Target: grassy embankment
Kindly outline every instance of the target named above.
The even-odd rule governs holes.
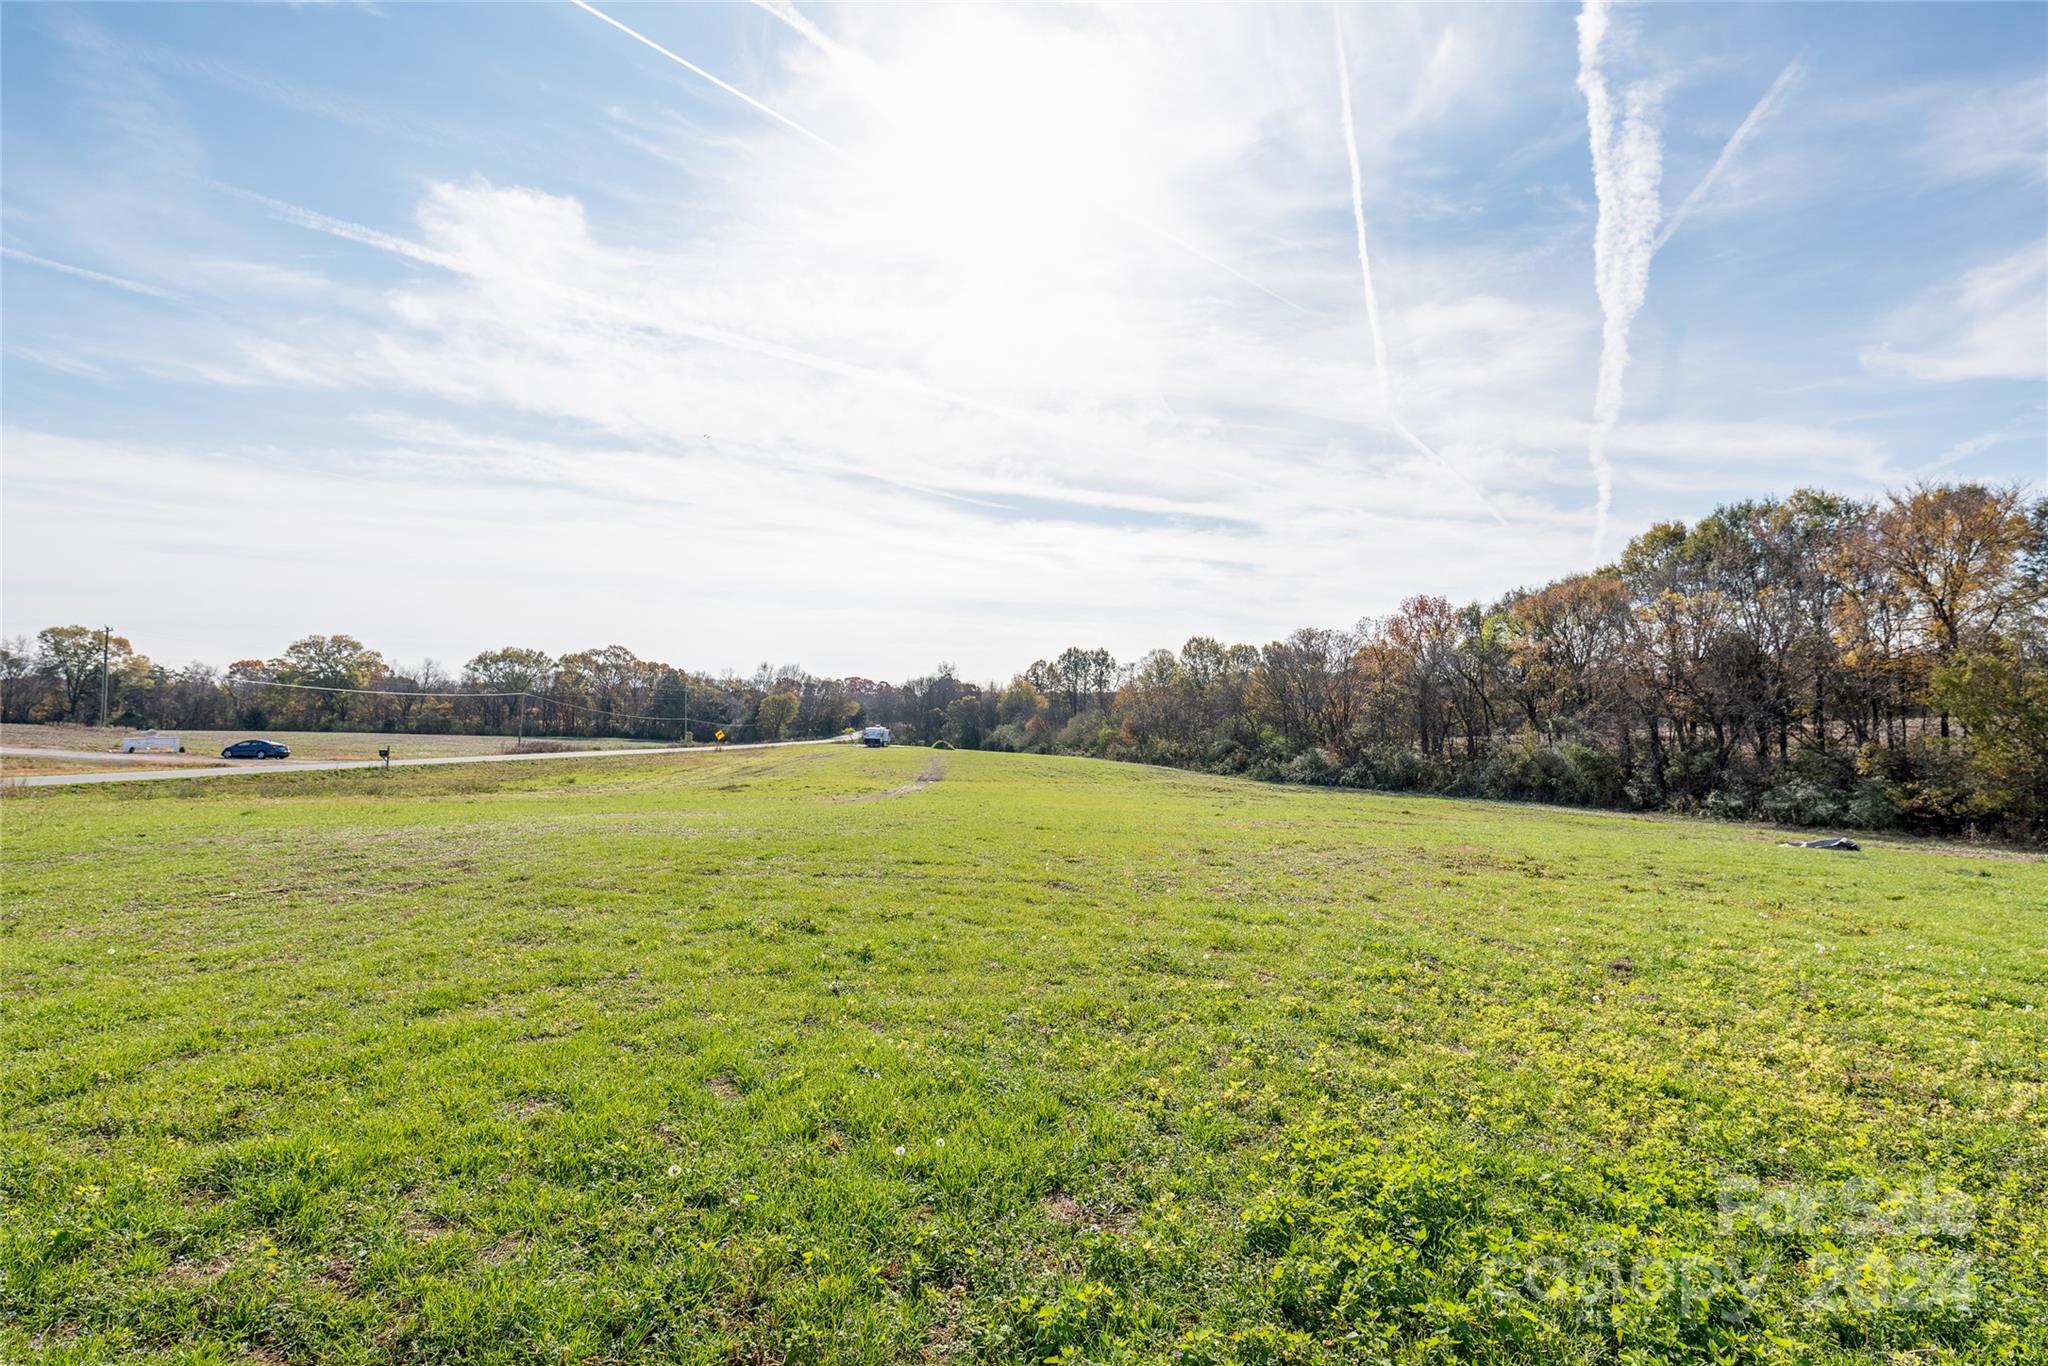
[[[1012,1359],[1493,1360],[2039,1361],[2048,1356],[2048,864],[1879,843],[1861,856],[1783,849],[1752,828],[1266,786],[1089,761],[835,748],[31,792],[6,801],[0,955],[0,1358],[35,1360],[551,1361]]]
[[[507,753],[516,742],[507,736],[420,735],[379,732],[320,732],[244,730],[177,730],[188,760],[196,756],[217,758],[221,749],[242,739],[265,738],[286,743],[295,759],[375,759],[380,748],[391,746],[394,757],[443,757]],[[0,727],[0,745],[117,753],[123,736],[138,733],[114,727],[9,724]],[[606,749],[656,746],[663,742],[608,738],[529,736],[528,743],[554,743],[577,749]]]

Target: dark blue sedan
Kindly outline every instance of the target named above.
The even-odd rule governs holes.
[[[281,743],[264,739],[249,739],[229,745],[221,751],[221,757],[231,759],[280,759],[290,757],[289,747]]]

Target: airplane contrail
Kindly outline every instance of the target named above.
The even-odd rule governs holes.
[[[1598,211],[1595,239],[1595,283],[1603,314],[1602,349],[1587,456],[1597,484],[1593,547],[1597,559],[1605,542],[1614,478],[1606,449],[1622,408],[1630,326],[1645,298],[1660,213],[1661,146],[1654,123],[1655,93],[1641,84],[1627,90],[1620,125],[1600,62],[1609,22],[1609,0],[1586,0],[1578,20],[1579,87],[1587,102],[1589,139]]]
[[[43,257],[11,247],[0,246],[0,255],[48,270],[99,283],[141,295],[169,300],[183,297],[174,292],[140,282]]]
[[[1156,236],[1200,261],[1233,277],[1242,283],[1278,302],[1303,313],[1312,312],[1303,305],[1274,290],[1248,274],[1165,229],[1145,219],[1113,205],[1103,205],[1116,217]]]
[[[274,217],[301,227],[457,273],[468,274],[456,257],[391,234],[220,181],[212,181],[213,188],[269,210]]]
[[[1715,183],[1743,146],[1774,113],[1787,92],[1804,74],[1804,65],[1796,59],[1786,66],[1734,132],[1704,177],[1672,213],[1653,243],[1652,252],[1661,250],[1703,202]]]
[[[837,146],[815,132],[625,24],[599,10],[585,0],[568,0],[573,4],[781,124],[835,153],[845,154]]]
[[[750,0],[753,4],[791,28],[818,47],[834,55],[854,59],[869,65],[866,58],[835,41],[820,28],[797,10],[792,0]]]
[[[1503,528],[1510,523],[1472,480],[1409,429],[1400,417],[1393,398],[1389,366],[1370,260],[1363,203],[1362,182],[1352,106],[1347,56],[1342,34],[1340,12],[1333,0],[1331,12],[1337,54],[1343,129],[1349,169],[1352,210],[1368,325],[1374,351],[1376,381],[1383,413],[1396,432],[1433,463],[1453,474]]]
[[[1343,131],[1348,163],[1357,255],[1360,263],[1365,305],[1374,354],[1379,393],[1383,408],[1391,414],[1393,407],[1385,346],[1371,267],[1363,205],[1362,184],[1346,51],[1342,35],[1338,9],[1333,5],[1331,10],[1335,34]]]

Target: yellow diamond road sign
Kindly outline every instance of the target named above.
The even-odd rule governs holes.
[[[725,732],[721,729],[714,732],[714,740],[722,742],[725,738]]]

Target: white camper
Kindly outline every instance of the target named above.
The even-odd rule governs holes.
[[[151,731],[144,734],[126,736],[121,740],[120,753],[143,753],[158,752],[183,753],[183,746],[178,736]]]
[[[864,745],[868,747],[887,747],[890,742],[890,732],[886,727],[878,726],[870,726],[863,730],[861,738]]]

